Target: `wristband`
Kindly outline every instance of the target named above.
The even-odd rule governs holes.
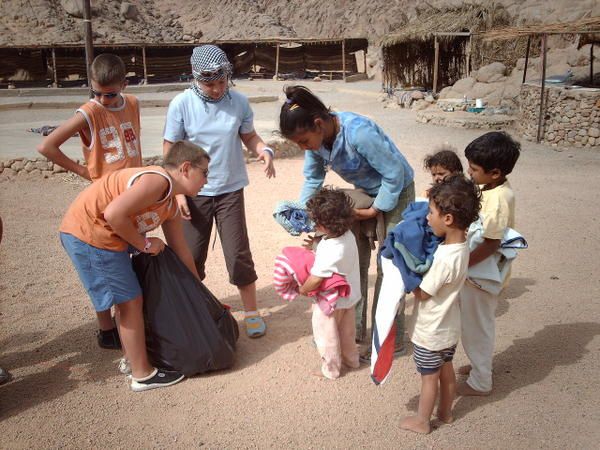
[[[272,159],[274,159],[275,154],[274,153],[273,149],[272,149],[269,147],[264,147],[263,149],[263,153],[267,152],[268,153],[270,154]]]
[[[145,237],[144,240],[145,243],[143,251],[144,251],[146,254],[151,247],[152,245],[152,243],[149,239]]]

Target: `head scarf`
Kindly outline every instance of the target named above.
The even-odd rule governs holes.
[[[225,77],[228,81],[232,74],[232,66],[227,57],[226,53],[218,47],[213,45],[205,45],[194,48],[190,61],[194,80],[191,84],[192,91],[198,95],[205,105],[205,110],[208,110],[206,103],[216,103],[222,100],[226,96],[230,99],[228,82],[222,97],[214,99],[204,93],[202,89],[197,83],[197,81],[204,82],[208,82],[220,79]]]

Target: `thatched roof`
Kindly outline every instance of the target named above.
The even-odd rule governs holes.
[[[417,18],[408,24],[399,32],[385,36],[380,44],[384,47],[390,46],[409,41],[430,41],[435,34],[442,39],[451,38],[453,33],[471,33],[509,24],[510,17],[502,5],[495,4],[489,5],[464,4],[459,7],[439,9],[429,6],[417,11]]]
[[[509,40],[524,36],[544,34],[557,34],[600,33],[600,17],[592,17],[570,22],[547,24],[540,24],[518,27],[511,27],[491,30],[481,34],[484,40]]]

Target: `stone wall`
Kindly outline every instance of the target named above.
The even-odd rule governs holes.
[[[19,177],[28,177],[32,178],[36,177],[47,178],[57,175],[64,175],[67,171],[58,165],[51,162],[44,157],[31,158],[19,157],[4,160],[0,160],[0,180],[13,179]],[[275,138],[266,143],[275,151],[275,159],[301,157],[303,152],[298,146],[292,142],[281,138]],[[162,164],[162,156],[144,157],[143,162],[144,166]],[[256,155],[251,155],[245,152],[247,163],[256,161]],[[78,159],[79,163],[86,164]]]
[[[600,89],[567,89],[563,86],[546,86],[545,91],[545,112],[542,127],[542,142],[557,147],[587,147],[600,148]],[[520,113],[518,122],[519,132],[526,140],[536,141],[537,136],[540,94],[541,86],[533,84],[522,84],[520,96]]]

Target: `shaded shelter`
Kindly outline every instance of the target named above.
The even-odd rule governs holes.
[[[234,67],[234,76],[250,75],[269,77],[279,74],[301,78],[326,72],[332,78],[341,78],[357,72],[355,53],[361,50],[366,53],[368,42],[365,38],[346,38],[330,39],[311,38],[305,39],[273,38],[248,41],[242,40],[226,40],[209,42],[223,48]],[[65,87],[86,83],[86,68],[85,47],[83,43],[72,44],[40,45],[0,47],[0,57],[5,63],[0,69],[0,87],[5,87],[10,83],[20,87],[55,85]],[[134,83],[142,80],[152,83],[187,80],[191,78],[190,57],[194,47],[205,43],[177,43],[155,44],[137,43],[95,44],[94,54],[109,52],[119,55],[126,64],[129,81]]]
[[[477,32],[498,26],[510,24],[510,17],[503,7],[499,5],[484,6],[478,5],[463,5],[459,7],[439,9],[428,6],[417,10],[417,18],[397,33],[386,36],[382,41],[382,48],[384,65],[383,72],[383,83],[388,90],[398,87],[421,87],[436,91],[452,84],[470,73],[471,68],[479,66],[483,61],[483,57],[476,61],[472,59],[472,54],[483,55],[487,53],[482,43],[472,39]]]

